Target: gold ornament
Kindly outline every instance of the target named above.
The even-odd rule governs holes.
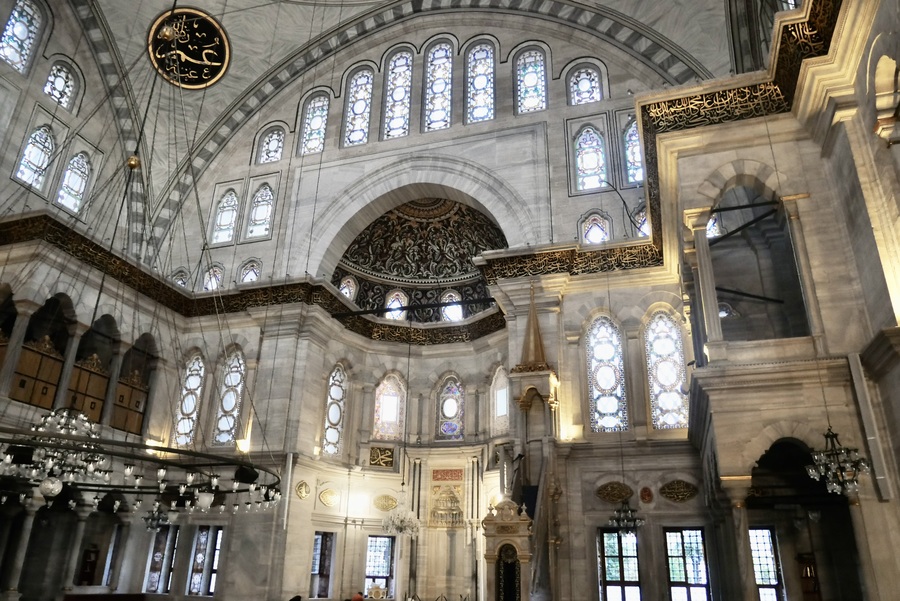
[[[165,41],[172,41],[175,37],[175,30],[171,25],[167,24],[161,28],[159,32],[158,37]]]
[[[667,483],[660,488],[660,494],[667,499],[673,502],[682,503],[694,498],[699,492],[698,487],[691,483],[683,480],[677,479]]]
[[[614,481],[601,485],[596,492],[596,496],[602,500],[612,504],[618,504],[622,503],[628,499],[633,495],[633,490],[623,482]]]
[[[134,155],[129,156],[126,162],[127,167],[133,170],[138,169],[141,164],[139,157],[135,153]]]

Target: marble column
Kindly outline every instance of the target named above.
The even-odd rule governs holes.
[[[8,397],[10,392],[14,373],[18,364],[27,329],[32,315],[40,306],[30,301],[15,301],[17,315],[15,323],[7,344],[7,350],[3,365],[0,368],[0,396]]]
[[[697,268],[697,276],[699,280],[697,284],[702,307],[703,322],[707,343],[721,342],[723,338],[718,310],[718,303],[709,242],[706,233],[706,229],[710,216],[709,209],[685,211],[684,222],[693,234],[693,243]]]
[[[102,410],[100,422],[104,425],[109,425],[111,422],[113,409],[115,402],[119,377],[124,356],[123,347],[122,343],[117,341],[115,344],[114,352],[109,367],[109,380]]]
[[[746,500],[750,486],[750,476],[738,476],[736,477],[722,477],[722,483],[731,505],[731,519],[735,544],[735,557],[737,562],[739,585],[735,592],[740,594],[740,601],[759,601],[759,595],[756,583],[751,551],[748,516],[746,506]]]
[[[137,517],[132,513],[123,513],[116,514],[121,523],[121,528],[116,546],[115,555],[109,582],[109,589],[111,593],[117,591],[120,585],[122,572],[128,548],[133,521]]]
[[[80,341],[83,335],[90,327],[77,323],[74,328],[74,332],[71,332],[67,342],[64,357],[64,361],[53,405],[54,409],[67,408],[70,404],[68,398],[70,382],[75,362]]]
[[[7,600],[18,600],[20,596],[18,588],[22,573],[30,540],[35,515],[39,504],[32,500],[25,507],[25,514],[11,567],[8,574],[7,589],[3,592],[2,599]]]
[[[800,283],[809,321],[810,333],[814,340],[819,354],[828,355],[824,334],[824,326],[818,304],[815,283],[810,262],[803,228],[799,217],[798,200],[810,198],[808,194],[802,194],[783,197],[782,202],[787,219],[795,258],[799,274]]]
[[[75,531],[69,544],[68,555],[65,566],[62,591],[70,591],[73,589],[75,576],[81,556],[81,548],[87,519],[93,511],[92,506],[80,506],[75,509],[77,520]]]
[[[881,599],[879,591],[871,554],[871,542],[867,534],[863,510],[859,494],[854,494],[848,499],[850,516],[852,521],[854,536],[858,552],[860,581],[863,599]]]

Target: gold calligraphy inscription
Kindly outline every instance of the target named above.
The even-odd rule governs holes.
[[[667,483],[660,488],[660,494],[668,500],[678,503],[683,503],[695,497],[699,492],[698,487],[693,484],[683,480],[677,479]]]
[[[391,468],[394,464],[394,449],[390,447],[371,447],[369,455],[369,465],[371,466]]]
[[[177,86],[188,89],[203,89],[215,83],[224,75],[230,60],[230,47],[222,26],[210,15],[195,9],[187,8],[180,8],[161,14],[150,28],[148,39],[148,50],[151,62],[158,72],[169,82]]]
[[[384,494],[386,495],[379,495],[373,499],[373,506],[380,511],[385,512],[390,511],[398,506],[398,500],[393,496]]]
[[[619,504],[630,498],[633,494],[633,490],[629,486],[622,482],[614,481],[601,485],[596,491],[596,496],[602,500],[612,504]]]
[[[301,481],[295,486],[295,491],[299,499],[304,500],[310,496],[311,490],[309,484],[305,481]]]
[[[463,469],[436,469],[432,471],[432,481],[463,481]]]

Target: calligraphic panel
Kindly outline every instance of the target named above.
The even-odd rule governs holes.
[[[212,16],[196,9],[186,8],[178,8],[164,13],[158,17],[151,27],[148,38],[148,51],[151,62],[156,69],[169,83],[187,89],[203,89],[217,82],[226,72],[230,59],[230,48],[224,29]],[[172,30],[164,30],[168,25]]]
[[[432,473],[432,481],[463,481],[463,469],[435,469]]]

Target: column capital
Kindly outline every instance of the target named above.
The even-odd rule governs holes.
[[[748,475],[729,475],[727,476],[720,476],[720,481],[721,487],[727,496],[733,508],[744,508],[751,486],[752,476]]]
[[[712,207],[706,207],[704,208],[688,209],[683,212],[683,220],[686,227],[692,231],[705,230],[711,217]]]

